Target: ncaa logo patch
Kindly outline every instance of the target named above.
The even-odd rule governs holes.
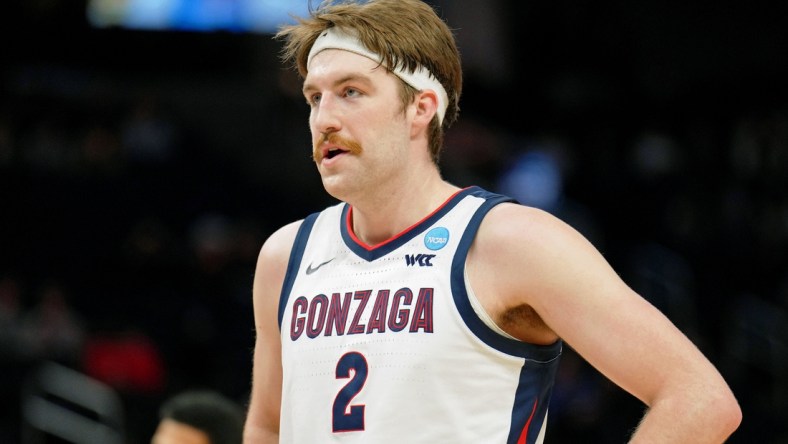
[[[448,242],[449,238],[449,232],[447,228],[443,227],[435,227],[426,234],[424,238],[424,243],[427,248],[431,250],[438,250],[446,246]]]

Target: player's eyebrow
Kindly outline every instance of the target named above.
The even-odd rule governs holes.
[[[337,79],[331,83],[331,87],[335,88],[346,83],[355,82],[361,83],[366,86],[372,84],[369,76],[364,75],[356,73],[351,73]],[[309,82],[305,82],[303,86],[302,91],[304,95],[308,95],[308,93],[313,92],[319,89],[318,87]]]

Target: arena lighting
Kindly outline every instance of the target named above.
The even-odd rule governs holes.
[[[256,33],[275,33],[281,24],[292,23],[292,15],[307,16],[309,0],[87,0],[86,13],[89,24],[96,28],[120,28],[132,30],[161,31]]]

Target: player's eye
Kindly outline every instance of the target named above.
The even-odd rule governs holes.
[[[354,88],[350,87],[345,89],[345,96],[348,97],[355,97],[361,95],[361,92]]]
[[[322,96],[321,95],[316,93],[311,95],[307,97],[307,101],[306,99],[308,105],[313,106],[317,105],[319,103]]]

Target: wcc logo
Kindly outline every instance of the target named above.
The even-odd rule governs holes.
[[[430,267],[434,265],[430,261],[437,255],[433,254],[418,254],[414,255],[412,254],[410,255],[405,255],[406,263],[409,266],[418,265],[423,267],[426,266]]]
[[[430,250],[435,251],[441,249],[447,245],[449,238],[449,230],[443,227],[437,227],[430,230],[424,237],[424,245]],[[406,263],[409,266],[413,266],[417,265],[423,267],[433,267],[432,260],[437,254],[412,254],[410,255],[405,255]]]

